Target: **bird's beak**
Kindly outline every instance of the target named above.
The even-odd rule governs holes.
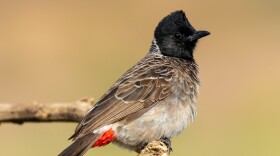
[[[192,42],[193,41],[197,40],[203,37],[210,35],[210,32],[206,31],[196,31],[194,34],[188,37],[188,40]]]

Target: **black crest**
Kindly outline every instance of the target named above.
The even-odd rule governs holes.
[[[182,58],[186,59],[189,58],[193,58],[193,51],[196,45],[198,39],[203,37],[209,35],[210,33],[206,31],[196,31],[194,28],[190,23],[186,17],[185,13],[184,12],[180,10],[181,11],[176,11],[167,16],[163,18],[156,28],[155,31],[154,36],[161,52],[163,54],[169,56]]]

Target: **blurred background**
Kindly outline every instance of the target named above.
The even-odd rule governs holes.
[[[186,11],[187,16],[195,28],[208,30],[213,34],[201,40],[195,52],[195,57],[200,67],[200,75],[202,83],[198,103],[198,115],[194,123],[178,137],[172,138],[173,156],[265,156],[273,156],[280,155],[279,145],[280,135],[280,97],[279,93],[280,85],[280,43],[280,0],[214,0],[208,1],[186,0],[177,0],[171,1],[163,0],[119,1],[99,0],[71,1],[67,0],[51,1],[40,1],[0,0],[0,103],[7,102],[13,103],[38,101],[43,102],[73,102],[85,96],[97,99],[129,68],[140,59],[146,55],[153,37],[153,32],[159,21],[169,13],[179,9]],[[66,140],[73,133],[76,123],[26,123],[22,125],[8,124],[0,124],[0,156],[55,156],[71,142]],[[113,155],[132,156],[137,154],[118,148],[112,144],[106,147],[90,150],[86,155],[112,156]]]

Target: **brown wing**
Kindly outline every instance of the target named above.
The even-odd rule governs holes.
[[[149,107],[161,100],[167,97],[170,93],[173,87],[174,81],[175,71],[170,64],[166,63],[160,58],[150,57],[146,57],[127,72],[121,79],[117,81],[115,85],[104,95],[88,113],[80,124],[77,126],[76,131],[70,139],[72,138],[76,139],[94,131],[96,129],[102,126],[116,122],[131,114],[139,112],[143,113],[148,110]]]

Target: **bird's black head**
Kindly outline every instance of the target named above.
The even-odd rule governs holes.
[[[199,39],[210,34],[209,32],[205,31],[196,31],[192,26],[186,17],[185,13],[182,11],[176,11],[163,18],[161,22],[160,22],[155,30],[154,36],[157,44],[162,54],[165,55],[173,57],[184,58],[184,59],[193,58],[193,52],[195,48],[196,44],[198,40]]]

